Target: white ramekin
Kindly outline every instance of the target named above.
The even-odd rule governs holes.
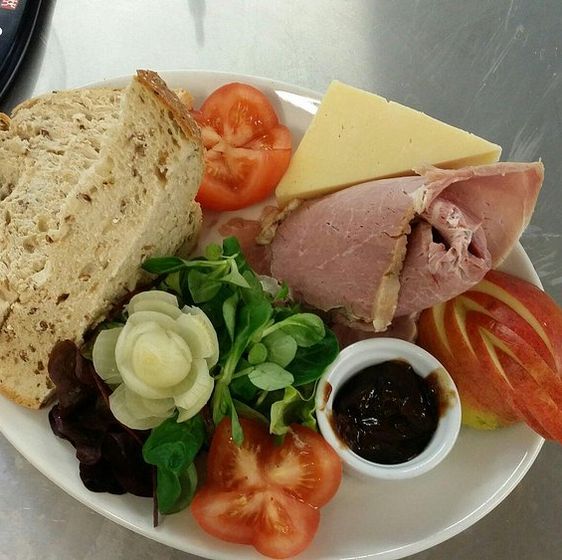
[[[413,344],[402,340],[390,338],[374,338],[358,342],[345,348],[331,365],[320,380],[316,396],[316,412],[320,430],[324,438],[335,450],[342,460],[346,471],[362,478],[399,479],[411,478],[424,474],[439,464],[447,455],[454,445],[459,433],[461,422],[461,408],[460,399],[453,380],[437,359],[423,349]],[[366,367],[394,359],[406,360],[420,376],[425,377],[436,371],[441,394],[446,400],[447,404],[440,417],[436,431],[428,445],[422,453],[407,462],[394,465],[388,465],[371,462],[354,453],[342,440],[335,431],[332,420],[332,403],[337,392],[348,379]]]

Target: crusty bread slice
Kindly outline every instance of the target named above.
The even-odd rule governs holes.
[[[15,108],[10,119],[4,117],[5,127],[0,133],[0,184],[2,188],[0,199],[4,199],[18,183],[28,191],[39,187],[37,195],[41,196],[41,185],[44,181],[44,174],[50,172],[57,187],[64,189],[67,184],[73,180],[98,157],[103,137],[108,128],[114,125],[119,116],[119,104],[122,90],[105,88],[62,91],[51,93],[26,101]],[[49,201],[52,197],[52,192],[49,188],[43,195]]]
[[[7,236],[7,243],[1,244],[0,259],[9,254],[9,274],[0,278],[7,291],[16,296],[6,307],[0,333],[0,391],[19,403],[36,409],[48,399],[52,388],[46,369],[49,352],[57,340],[68,338],[80,343],[85,331],[103,319],[111,304],[143,280],[139,265],[148,256],[174,253],[184,242],[197,234],[201,219],[200,209],[194,200],[203,172],[203,151],[199,130],[180,101],[153,72],[140,70],[123,96],[118,117],[102,133],[98,151],[89,164],[83,164],[75,179],[65,176],[59,165],[68,165],[66,158],[55,159],[40,170],[21,161],[16,164],[19,173],[52,192],[52,198],[45,195],[49,212],[43,212],[45,204],[36,200],[39,188],[31,190],[27,199],[24,195],[25,187],[16,174],[17,181],[11,192],[0,204],[0,216],[11,199],[23,200],[22,209],[19,215],[23,236]],[[9,224],[0,219],[0,231],[13,224],[13,217]],[[28,276],[30,259],[34,260],[32,276]],[[45,214],[44,220],[38,222],[37,214]]]
[[[34,286],[43,281],[47,246],[44,242],[55,236],[59,228],[61,203],[85,171],[97,160],[107,130],[118,122],[121,90],[101,88],[95,89],[73,90],[49,94],[24,102],[16,108],[4,131],[0,131],[0,275],[2,281],[0,289],[0,323],[17,297],[30,283]]]

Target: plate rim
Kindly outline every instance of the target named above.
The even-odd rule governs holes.
[[[387,550],[355,556],[345,556],[340,560],[349,560],[361,558],[376,558],[387,560],[396,560],[431,548],[456,536],[482,519],[505,500],[521,481],[534,463],[540,452],[545,440],[535,433],[534,444],[529,446],[525,455],[511,475],[493,495],[470,513],[444,529],[410,543]],[[52,469],[45,468],[44,463],[27,451],[24,446],[18,445],[17,439],[9,436],[0,420],[0,432],[17,451],[42,474],[66,493],[90,509],[95,511],[110,520],[138,534],[167,546],[206,558],[221,560],[231,560],[239,557],[236,552],[243,549],[231,548],[227,551],[212,546],[202,547],[186,540],[186,546],[180,548],[170,543],[166,535],[153,528],[145,529],[88,499],[88,493],[80,493],[73,489],[72,481],[58,480]],[[284,90],[302,97],[307,97],[319,104],[322,94],[312,89],[270,78],[250,74],[192,68],[157,71],[164,81],[185,81],[191,76],[195,78],[222,78],[226,81],[245,81],[256,86]],[[123,87],[114,85],[120,82],[127,83],[135,73],[111,77],[88,83],[73,89],[81,89],[93,87]],[[511,250],[528,265],[534,283],[543,289],[540,279],[531,261],[520,242]],[[40,412],[46,417],[49,408],[30,413]],[[244,547],[250,553],[254,551]]]

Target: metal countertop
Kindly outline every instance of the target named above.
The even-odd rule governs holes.
[[[546,168],[546,180],[531,224],[521,240],[539,274],[546,290],[562,305],[562,54],[562,3],[558,0],[378,0],[261,0],[112,0],[58,0],[47,16],[44,29],[12,93],[0,107],[5,111],[22,99],[54,89],[64,89],[132,72],[139,67],[158,69],[207,69],[259,75],[323,91],[334,77],[413,107],[503,145],[505,160],[531,161],[542,157]],[[155,559],[184,560],[192,557],[146,539],[111,522],[72,499],[33,468],[0,435],[0,560],[56,560]],[[523,482],[498,508],[466,532],[432,549],[411,557],[416,560],[559,560],[562,556],[562,446],[547,443]]]

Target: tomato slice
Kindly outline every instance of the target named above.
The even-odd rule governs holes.
[[[217,89],[205,100],[199,111],[191,112],[201,128],[205,150],[205,174],[196,199],[203,207],[218,211],[235,210],[248,206],[269,196],[288,167],[291,155],[291,136],[287,127],[280,124],[274,109],[265,95],[254,87],[239,83],[231,83]]]
[[[320,519],[319,510],[292,498],[278,489],[252,492],[224,491],[212,486],[206,486],[198,492],[191,506],[192,513],[202,529],[213,536],[225,541],[240,544],[252,545],[261,553],[273,558],[286,558],[296,555],[309,546],[317,530]]]
[[[321,507],[330,501],[335,494],[341,481],[342,473],[341,463],[336,453],[325,441],[320,434],[300,425],[292,425],[291,434],[287,436],[282,446],[274,446],[269,457],[269,467],[267,471],[268,481],[273,485],[280,487],[300,500],[317,507]]]
[[[263,467],[267,459],[267,453],[271,446],[270,437],[266,427],[261,423],[240,419],[244,434],[244,442],[239,448],[233,441],[230,421],[224,420],[216,427],[207,461],[207,483],[228,490],[233,489],[250,490],[263,488],[266,484]]]
[[[319,506],[323,505],[333,497],[341,481],[342,469],[338,456],[319,434],[307,428],[297,425],[292,426],[282,445],[276,446],[265,425],[245,419],[241,420],[245,442],[238,448],[232,439],[230,420],[226,419],[219,424],[212,440],[207,466],[207,477],[205,486],[197,492],[190,508],[197,522],[206,532],[225,541],[252,545],[261,553],[274,558],[285,558],[302,552],[311,542],[317,530],[320,518]]]

